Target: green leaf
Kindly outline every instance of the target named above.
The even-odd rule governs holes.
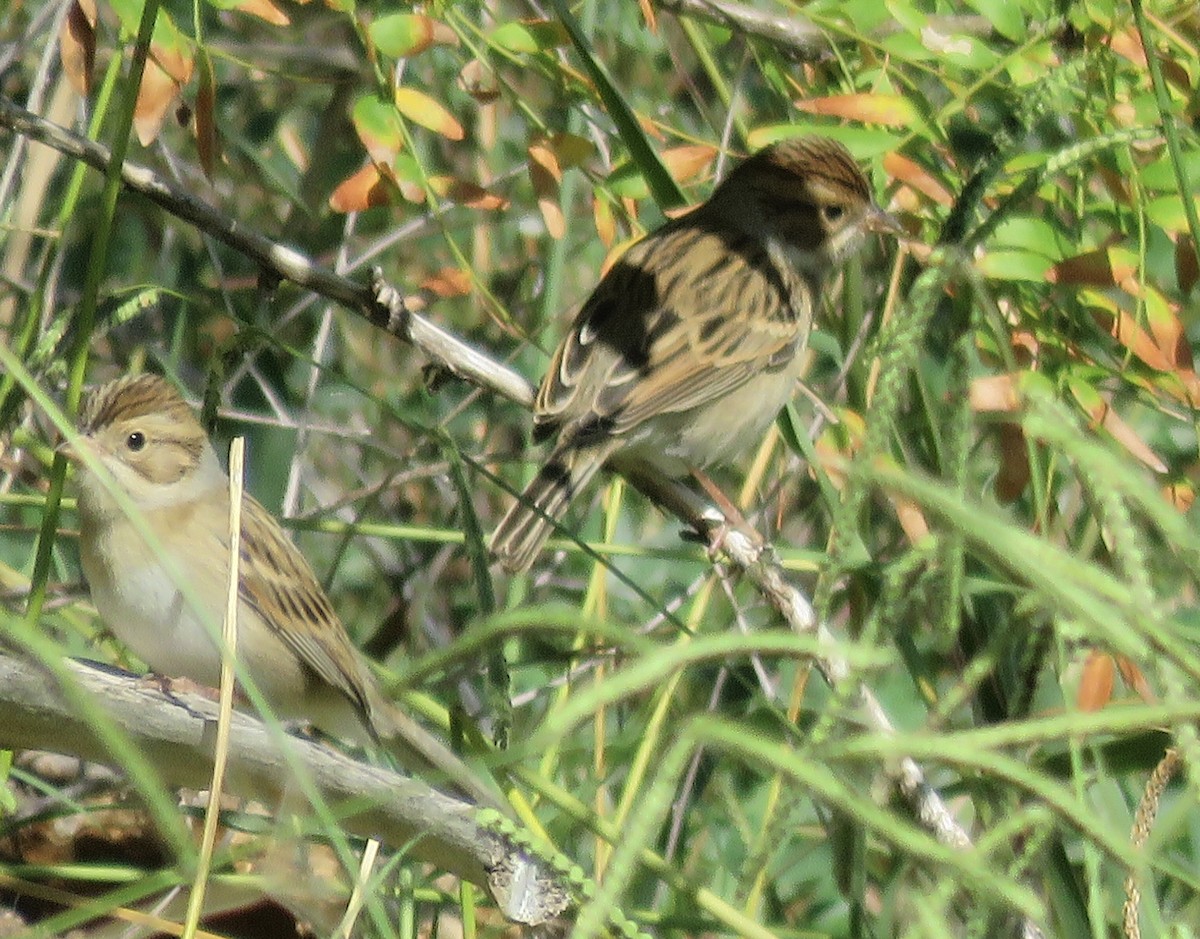
[[[976,261],[977,268],[987,277],[995,280],[1045,282],[1047,273],[1052,264],[1049,258],[1032,252],[1012,249],[990,250]]]
[[[393,157],[405,147],[401,123],[394,105],[373,94],[360,96],[355,102],[352,111],[352,122],[360,139],[373,159],[379,162],[390,162]]]
[[[378,50],[393,58],[405,58],[422,52],[436,41],[438,24],[428,16],[406,13],[400,13],[383,16],[374,21],[368,28],[368,34]]]
[[[1018,42],[1026,38],[1028,33],[1021,9],[1021,5],[1011,0],[969,0],[969,4],[988,20],[997,32],[1013,42]]]
[[[493,45],[508,52],[518,54],[534,54],[567,44],[569,40],[566,30],[559,24],[550,21],[533,20],[529,21],[512,21],[501,24],[491,33],[490,40]]]
[[[580,30],[564,0],[553,0],[553,4],[602,100],[621,137],[641,171],[657,204],[662,210],[686,204],[687,200],[647,139],[635,114],[616,87],[603,64],[593,55],[590,45]]]

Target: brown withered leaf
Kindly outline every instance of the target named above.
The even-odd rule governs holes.
[[[198,159],[207,178],[212,182],[219,151],[219,141],[217,133],[215,117],[215,79],[211,61],[206,48],[199,51],[199,65],[198,85],[195,109],[195,128],[197,143]]]
[[[1076,697],[1076,704],[1079,710],[1089,713],[1099,711],[1110,703],[1115,683],[1115,662],[1110,654],[1093,649],[1084,664]]]
[[[1025,436],[1021,427],[1015,423],[1005,422],[998,427],[998,454],[1000,463],[994,485],[994,491],[997,499],[1003,503],[1010,503],[1016,500],[1025,490],[1031,480],[1031,468],[1029,462]]]
[[[64,74],[73,88],[82,96],[90,96],[94,86],[95,28],[97,15],[94,0],[74,0],[69,8],[60,28],[59,48]]]
[[[171,111],[173,104],[192,75],[194,60],[190,52],[179,47],[169,48],[156,44],[147,60],[135,106],[134,125],[138,138],[143,146],[148,146],[156,139],[167,114]]]
[[[456,177],[441,175],[428,178],[430,188],[440,196],[469,207],[484,210],[502,210],[508,207],[509,200],[488,190],[476,183]]]
[[[396,184],[395,177],[385,165],[370,163],[339,184],[329,198],[329,205],[333,211],[346,213],[389,204]]]
[[[487,67],[478,59],[473,59],[464,65],[458,76],[458,83],[460,88],[481,104],[489,104],[499,99],[500,95],[498,82],[493,71]]]
[[[450,267],[444,267],[421,282],[421,287],[443,299],[468,295],[471,291],[472,286],[471,279],[468,273],[460,268]]]

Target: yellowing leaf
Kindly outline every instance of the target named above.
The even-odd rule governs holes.
[[[502,23],[490,35],[491,44],[510,52],[532,54],[569,43],[570,39],[564,27],[556,21],[540,19]]]
[[[440,104],[428,95],[409,87],[400,87],[395,89],[395,101],[397,109],[406,117],[416,123],[452,140],[463,140],[465,131],[455,118]]]
[[[403,148],[404,142],[400,121],[394,107],[388,102],[373,94],[366,94],[355,101],[352,111],[352,123],[360,140],[373,160],[380,163],[390,163]]]
[[[597,193],[593,198],[593,216],[598,236],[603,246],[607,249],[611,249],[616,236],[616,225],[611,206],[607,198]]]
[[[378,50],[393,58],[404,58],[419,54],[434,44],[457,45],[459,41],[456,33],[445,24],[426,15],[410,13],[398,13],[379,17],[368,27],[368,34]]]

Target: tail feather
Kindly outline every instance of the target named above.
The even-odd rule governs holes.
[[[494,782],[485,778],[477,768],[469,766],[444,743],[419,724],[395,704],[379,695],[372,695],[370,717],[372,730],[380,745],[406,769],[437,788],[452,791],[481,806],[495,808],[511,815],[511,807],[502,799]]]
[[[614,441],[606,441],[604,446],[582,448],[568,445],[556,448],[550,455],[547,461],[497,526],[490,541],[490,553],[509,573],[520,573],[528,570],[575,496],[592,478],[616,447]]]

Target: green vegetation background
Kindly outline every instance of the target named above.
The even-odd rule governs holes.
[[[375,263],[395,285],[433,297],[428,316],[537,380],[567,318],[617,251],[686,202],[700,201],[735,158],[783,136],[814,131],[845,141],[923,250],[873,243],[821,315],[807,385],[760,452],[723,476],[841,642],[877,664],[859,674],[901,731],[885,736],[864,725],[852,687],[832,689],[800,659],[752,654],[755,633],[785,628],[752,588],[679,536],[680,525],[613,481],[581,500],[570,526],[604,561],[561,538],[526,579],[484,578],[469,557],[537,463],[522,409],[426,369],[418,353],[314,295],[262,283],[252,263],[136,196],[106,206],[98,173],[23,147],[0,179],[0,343],[53,398],[134,369],[163,370],[215,414],[219,436],[247,436],[249,489],[288,521],[357,642],[392,674],[448,705],[460,699],[517,743],[574,714],[554,747],[516,759],[593,807],[608,826],[586,827],[530,794],[553,843],[600,880],[622,830],[666,858],[673,878],[638,866],[622,885],[620,908],[660,935],[738,934],[713,895],[757,924],[763,936],[1001,936],[1023,915],[1059,936],[1118,936],[1130,863],[1141,873],[1143,936],[1193,936],[1200,913],[1200,788],[1188,770],[1170,790],[1144,853],[1128,847],[1133,813],[1147,778],[1168,745],[1195,766],[1200,660],[1194,638],[1200,547],[1190,511],[1196,470],[1197,219],[1200,13],[1192,2],[922,2],[699,3],[432,3],[417,9],[379,4],[168,3],[159,10],[151,57],[180,83],[134,109],[127,71],[142,6],[133,0],[101,5],[87,108],[64,92],[54,8],[18,0],[0,12],[0,93],[114,145],[133,115],[145,139],[128,152],[246,226],[360,280]],[[14,370],[0,375],[0,614],[14,636],[26,628],[26,592],[80,584],[69,501],[44,571],[34,565],[51,467],[49,426]],[[940,851],[878,777],[881,765],[912,754],[977,842],[968,852]],[[77,590],[41,607],[33,626],[71,653],[132,665]],[[742,652],[692,656],[697,638],[742,633]],[[162,875],[115,863],[87,873],[114,886]],[[421,670],[423,655],[449,645],[461,650],[453,670]],[[847,813],[835,794],[845,790],[887,811]],[[403,918],[389,913],[363,928],[403,935]],[[778,17],[782,31],[736,17],[748,9]],[[17,153],[14,135],[0,131],[0,153]],[[19,870],[56,881],[80,872]]]

